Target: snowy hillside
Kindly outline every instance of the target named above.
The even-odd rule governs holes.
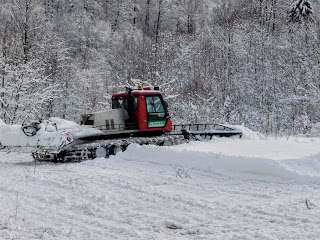
[[[127,151],[106,159],[101,158],[80,163],[64,164],[35,164],[29,155],[0,153],[1,184],[0,191],[0,239],[7,239],[320,239],[320,211],[319,207],[320,171],[320,138],[288,138],[274,139],[269,138],[255,139],[246,139],[215,139],[209,142],[197,142],[169,147],[144,146],[130,145]]]
[[[159,86],[168,104],[174,123],[203,123],[216,122],[236,124],[243,123],[251,128],[267,134],[286,135],[305,133],[315,123],[320,121],[319,87],[320,51],[320,0],[150,0],[54,0],[1,0],[1,24],[0,31],[0,118],[6,123],[20,124],[26,119],[47,119],[53,116],[79,122],[81,115],[111,108],[111,95],[139,84],[146,86]]]

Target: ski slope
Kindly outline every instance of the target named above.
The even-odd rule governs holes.
[[[216,139],[206,142],[196,142],[168,147],[130,145],[128,150],[108,159],[101,158],[85,162],[68,164],[34,163],[28,154],[0,153],[0,239],[320,239],[320,138],[304,138],[300,137],[282,138],[264,138],[245,134],[243,139]]]

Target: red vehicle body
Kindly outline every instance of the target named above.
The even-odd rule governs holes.
[[[138,90],[127,89],[127,91],[119,93],[112,95],[112,109],[123,108],[128,112],[129,119],[127,122],[128,126],[136,129],[138,128],[140,132],[161,132],[165,131],[169,132],[172,131],[172,121],[167,109],[167,104],[164,100],[160,92],[156,90],[151,90],[151,88],[144,88],[140,87]]]

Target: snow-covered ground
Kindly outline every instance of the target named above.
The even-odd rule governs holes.
[[[254,138],[242,139],[217,139],[207,142],[196,142],[170,147],[143,146],[131,145],[126,152],[104,159],[97,159],[80,163],[60,164],[35,164],[28,154],[14,153],[0,153],[0,239],[231,239],[320,239],[320,138]]]

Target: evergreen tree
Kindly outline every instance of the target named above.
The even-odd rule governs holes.
[[[304,19],[310,19],[311,14],[313,13],[312,8],[312,6],[309,0],[296,0],[291,4],[289,12],[289,16],[292,22],[300,22]]]

